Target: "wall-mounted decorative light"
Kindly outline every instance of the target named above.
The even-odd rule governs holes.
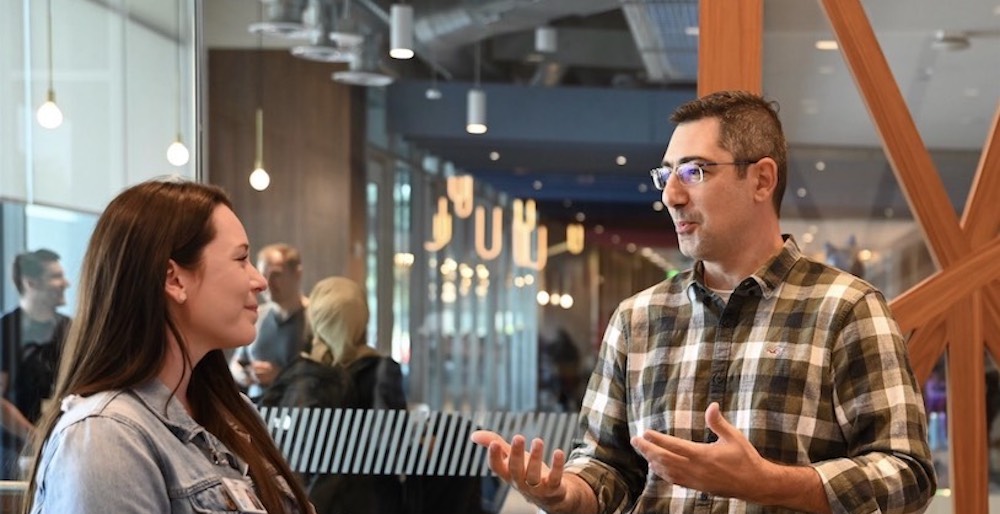
[[[503,223],[503,210],[499,207],[493,207],[492,212],[491,247],[486,247],[486,213],[484,207],[480,206],[475,208],[475,249],[478,256],[487,261],[492,260],[499,256],[502,249]]]
[[[425,250],[432,252],[438,251],[445,247],[450,241],[452,236],[452,219],[451,215],[448,211],[448,200],[445,196],[438,199],[438,211],[433,215],[432,224],[432,240],[424,243]]]
[[[189,161],[190,157],[190,153],[183,142],[181,126],[182,108],[183,101],[182,98],[181,78],[182,74],[182,42],[181,11],[183,3],[179,0],[177,3],[176,22],[177,30],[176,53],[176,75],[175,79],[176,105],[176,136],[174,140],[167,148],[166,155],[168,162],[174,166],[180,167],[186,165]]]
[[[475,77],[474,88],[469,90],[467,100],[467,132],[471,134],[483,134],[487,132],[487,120],[486,93],[481,88],[480,82],[481,66],[481,44],[477,42],[475,54]]]
[[[464,219],[470,217],[473,211],[474,191],[474,178],[470,175],[448,177],[446,184],[448,197],[453,202],[455,215],[460,218]]]
[[[51,0],[47,1],[47,40],[48,88],[45,102],[39,107],[36,113],[36,118],[38,122],[43,128],[50,129],[58,128],[62,123],[64,118],[62,113],[56,102],[56,98],[53,83],[53,62],[52,13]]]
[[[410,59],[414,56],[413,43],[413,17],[414,13],[412,5],[400,4],[392,4],[390,12],[390,49],[389,54],[392,58],[399,59]]]
[[[581,253],[584,248],[584,239],[585,233],[583,224],[571,223],[566,226],[566,247],[568,252],[575,255]]]

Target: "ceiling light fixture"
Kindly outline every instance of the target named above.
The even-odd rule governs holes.
[[[181,88],[182,62],[182,40],[181,17],[182,2],[178,1],[177,5],[176,20],[177,24],[176,59],[176,79],[175,83],[176,93],[176,138],[168,147],[166,153],[167,160],[171,165],[179,167],[186,165],[189,161],[191,154],[183,142],[181,126],[182,108],[182,92]]]
[[[535,29],[535,51],[541,53],[555,53],[558,47],[557,40],[557,32],[555,28],[550,26],[542,26]]]
[[[412,5],[400,4],[392,4],[390,14],[390,49],[389,54],[392,58],[399,59],[410,59],[414,57],[413,42],[413,19],[414,13]]]
[[[380,50],[382,43],[382,37],[379,33],[367,34],[350,63],[348,70],[334,72],[331,77],[335,82],[364,87],[383,87],[392,83],[396,78],[384,70],[380,58]]]
[[[257,53],[256,58],[257,70],[257,105],[255,113],[255,152],[254,169],[249,177],[249,181],[252,188],[258,191],[264,191],[270,185],[270,178],[268,172],[264,169],[263,152],[263,110],[262,105],[263,101],[262,48],[262,36],[263,32],[257,32]],[[259,15],[263,17],[263,9],[262,4],[259,10]]]
[[[943,30],[939,30],[935,32],[934,39],[931,44],[932,48],[941,51],[959,51],[969,48],[971,43],[968,34],[964,32],[951,32]]]
[[[262,0],[260,4],[267,4],[267,10],[266,17],[261,8],[258,22],[251,24],[248,28],[249,32],[258,35],[265,34],[290,39],[308,40],[312,35],[312,30],[305,25],[303,18],[309,2],[305,0],[274,0],[266,1]]]
[[[839,48],[837,41],[833,40],[818,40],[815,44],[815,48],[819,50],[830,51],[838,50]]]
[[[474,87],[468,91],[467,100],[467,124],[466,129],[469,134],[483,134],[487,132],[487,104],[486,93],[481,88],[480,80],[481,70],[481,43],[477,42],[475,52],[475,78]]]
[[[38,122],[43,128],[50,129],[58,128],[62,123],[64,119],[62,112],[56,103],[56,100],[53,83],[53,63],[52,24],[52,13],[51,0],[47,1],[47,40],[48,45],[47,49],[48,65],[48,87],[46,101],[37,109],[36,116]]]

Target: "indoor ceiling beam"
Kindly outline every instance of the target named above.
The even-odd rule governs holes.
[[[762,76],[763,0],[700,0],[699,4],[698,95],[703,96],[714,91],[736,89],[758,93],[762,92]]]

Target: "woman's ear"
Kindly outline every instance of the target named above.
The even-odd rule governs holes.
[[[757,162],[753,167],[757,169],[754,174],[756,180],[754,196],[758,201],[764,201],[771,203],[777,185],[778,179],[777,163],[770,157],[764,157]]]
[[[186,303],[187,295],[185,288],[184,283],[181,277],[181,267],[172,259],[168,261],[165,285],[165,294],[179,304]]]

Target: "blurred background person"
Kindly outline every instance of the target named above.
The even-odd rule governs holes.
[[[0,440],[2,447],[2,479],[9,480],[19,477],[18,458],[40,415],[43,401],[51,398],[61,351],[70,323],[70,318],[56,311],[58,307],[65,305],[65,292],[70,284],[66,278],[57,253],[46,248],[16,255],[12,268],[12,277],[20,298],[18,307],[3,316],[0,323],[0,420],[3,430]]]
[[[261,294],[262,303],[260,307],[256,338],[247,346],[237,349],[232,356],[230,368],[234,378],[247,392],[251,399],[257,401],[279,373],[307,348],[311,337],[305,310],[307,300],[302,293],[302,264],[299,249],[283,243],[277,243],[263,247],[257,254],[257,268],[267,281],[268,289]]]

